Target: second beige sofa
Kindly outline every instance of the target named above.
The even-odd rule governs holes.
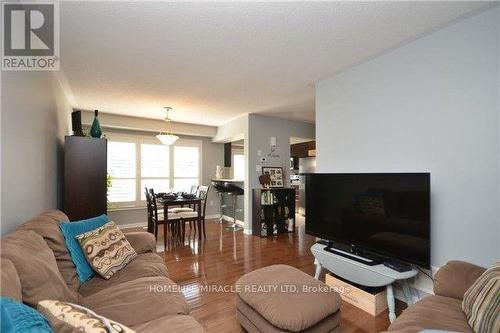
[[[461,261],[451,261],[439,269],[434,278],[434,295],[427,296],[415,304],[407,308],[388,329],[389,331],[410,332],[418,332],[427,329],[458,332],[473,332],[472,328],[468,325],[466,317],[461,307],[462,301],[464,294],[474,282],[485,270],[485,268]]]

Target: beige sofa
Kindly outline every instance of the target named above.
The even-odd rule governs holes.
[[[424,298],[415,304],[407,308],[389,327],[388,331],[413,332],[418,332],[425,329],[430,329],[459,332],[473,332],[472,328],[468,325],[466,317],[462,310],[461,306],[463,295],[472,284],[486,269],[466,262],[458,261],[450,261],[437,272],[434,278],[434,293],[436,294]]]
[[[45,299],[56,299],[82,305],[91,309],[98,314],[123,324],[139,332],[203,332],[202,326],[189,315],[189,306],[176,284],[168,278],[168,273],[163,259],[155,253],[156,242],[153,235],[143,232],[126,233],[126,237],[138,254],[137,258],[107,281],[97,275],[83,285],[79,282],[74,265],[71,259],[58,226],[59,221],[68,219],[61,211],[49,211],[23,224],[14,232],[1,237],[1,295],[13,298],[35,307],[38,302]]]

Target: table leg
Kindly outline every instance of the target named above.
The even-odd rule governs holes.
[[[164,232],[163,230],[164,236],[163,234],[164,242],[164,252],[168,251],[167,250],[167,240],[168,234],[167,229],[168,231],[168,224],[166,219],[163,224],[164,228]]]
[[[181,232],[182,234],[181,239],[181,243],[184,244],[185,238],[185,221],[181,219]]]
[[[392,284],[391,285],[387,285],[386,290],[387,296],[387,300],[389,312],[389,319],[391,323],[396,319],[395,308],[395,302]]]
[[[177,243],[179,244],[181,240],[182,234],[182,227],[181,225],[182,219],[178,219],[176,223],[177,223]]]
[[[199,240],[201,240],[202,227],[201,224],[201,202],[197,205],[198,207],[198,211],[197,209],[198,215],[197,221],[198,227],[198,232]]]
[[[322,267],[320,263],[316,258],[314,261],[315,267],[316,265],[315,271],[315,275],[314,277],[315,279],[319,279],[321,272]]]
[[[203,236],[205,240],[206,238],[205,223],[205,219],[201,219],[202,226],[203,230]]]

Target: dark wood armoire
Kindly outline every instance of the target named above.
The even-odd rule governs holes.
[[[88,137],[70,136],[66,136],[64,150],[64,211],[71,221],[89,218],[107,213],[107,188],[106,184],[107,172],[107,140]]]

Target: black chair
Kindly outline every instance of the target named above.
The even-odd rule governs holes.
[[[198,196],[201,200],[199,204],[200,204],[200,217],[198,217],[198,213],[197,209],[191,212],[186,212],[188,211],[178,213],[182,220],[181,225],[182,231],[182,240],[185,236],[185,222],[189,222],[191,228],[191,223],[195,222],[194,223],[196,232],[196,223],[200,218],[201,230],[198,230],[199,234],[203,233],[204,238],[206,238],[205,223],[205,216],[207,199],[209,190],[209,186],[198,186]]]
[[[147,209],[147,223],[148,221],[147,227],[147,231],[154,234],[154,230],[153,213],[153,209],[150,196],[149,190],[145,186],[145,194]]]
[[[199,186],[197,185],[192,185],[189,193],[192,194],[196,194],[198,191]]]
[[[167,246],[167,242],[170,234],[172,235],[172,239],[176,239],[176,237],[179,233],[180,215],[173,213],[167,213],[168,220],[165,220],[163,209],[159,210],[157,204],[156,196],[153,189],[149,189],[149,195],[150,199],[152,208],[152,216],[154,229],[154,233],[156,240],[158,236],[158,225],[164,225],[164,246],[166,252]]]

